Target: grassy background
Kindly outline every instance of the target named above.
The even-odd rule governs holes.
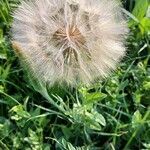
[[[17,6],[18,0],[0,0],[0,150],[74,150],[123,150],[139,150],[143,149],[148,150],[150,149],[150,79],[150,47],[149,43],[150,35],[150,0],[130,0],[122,1],[125,9],[123,10],[129,21],[130,33],[127,42],[127,55],[118,68],[109,78],[101,82],[96,83],[90,87],[86,87],[81,85],[75,89],[61,88],[56,87],[52,89],[48,89],[42,85],[34,83],[34,87],[28,79],[19,63],[18,59],[15,55],[11,46],[10,29],[12,21],[11,13]],[[41,91],[43,96],[40,95]]]

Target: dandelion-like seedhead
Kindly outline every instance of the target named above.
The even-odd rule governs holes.
[[[106,77],[110,71],[115,69],[116,65],[125,54],[124,40],[128,31],[126,23],[121,11],[121,5],[115,0],[28,0],[21,2],[14,14],[14,20],[12,30],[14,44],[17,50],[25,64],[28,65],[33,75],[42,81],[52,85],[56,82],[66,82],[73,85],[80,81],[83,83],[89,83],[100,77]]]

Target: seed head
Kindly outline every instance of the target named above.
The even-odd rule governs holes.
[[[20,47],[19,54],[24,57],[21,58],[25,65],[28,65],[33,75],[42,81],[52,85],[56,82],[66,82],[72,85],[76,84],[79,81],[86,84],[91,82],[100,77],[106,77],[110,72],[116,68],[116,65],[125,54],[125,50],[124,41],[128,31],[126,23],[121,10],[121,5],[115,0],[28,0],[30,1],[23,0],[13,15],[14,19],[12,28],[13,36],[13,41],[15,41],[15,47]]]

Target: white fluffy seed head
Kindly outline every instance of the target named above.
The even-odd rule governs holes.
[[[124,41],[127,34],[128,30],[125,20],[121,12],[121,7],[117,0],[30,0],[21,2],[14,14],[14,20],[12,29],[14,45],[18,48],[17,50],[25,64],[29,66],[30,70],[36,78],[51,85],[52,85],[56,82],[66,82],[72,85],[76,84],[79,81],[86,84],[91,82],[100,77],[106,77],[110,71],[115,69],[116,65],[125,54],[125,50]]]

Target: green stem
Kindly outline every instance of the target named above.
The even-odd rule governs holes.
[[[0,91],[0,93],[4,95],[12,100],[16,103],[20,105],[21,105],[18,101],[4,92]]]

